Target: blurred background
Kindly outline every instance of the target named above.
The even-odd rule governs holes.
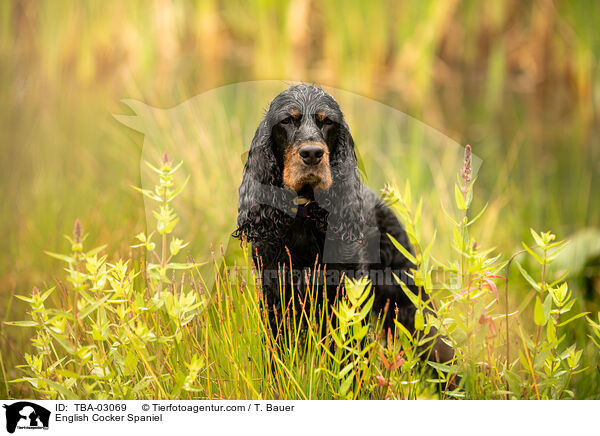
[[[0,217],[0,320],[23,319],[21,307],[10,298],[10,294],[28,294],[33,286],[45,287],[62,278],[61,264],[43,251],[65,252],[70,248],[62,235],[71,233],[75,218],[80,218],[88,235],[87,247],[108,243],[108,254],[128,256],[134,235],[147,228],[143,198],[130,187],[143,183],[140,168],[146,134],[132,120],[144,110],[139,102],[154,108],[170,109],[198,95],[211,95],[190,107],[210,109],[206,102],[222,105],[219,110],[207,110],[204,120],[218,132],[218,120],[227,119],[227,108],[236,107],[248,123],[239,127],[229,125],[219,147],[206,147],[231,164],[194,167],[193,158],[187,159],[187,173],[208,172],[216,187],[223,180],[222,202],[205,202],[199,189],[187,193],[192,209],[182,220],[194,256],[206,257],[209,234],[225,240],[235,225],[236,186],[241,178],[243,155],[267,102],[290,81],[310,82],[353,94],[355,104],[348,103],[353,132],[366,140],[375,136],[366,126],[385,127],[384,123],[363,122],[378,116],[356,102],[376,101],[408,116],[421,132],[430,129],[458,144],[470,144],[482,163],[476,188],[476,208],[489,203],[487,212],[475,231],[485,246],[495,246],[507,257],[519,249],[521,239],[530,240],[529,228],[554,231],[560,239],[572,239],[571,249],[558,266],[571,269],[571,285],[584,305],[596,311],[600,293],[600,11],[600,2],[538,1],[383,1],[379,2],[315,1],[101,1],[7,1],[0,2],[0,158],[2,209]],[[274,80],[257,93],[221,92],[206,94],[214,89],[241,82]],[[20,333],[1,326],[3,353],[19,352],[24,346]],[[410,177],[416,196],[430,188],[416,167],[396,176],[399,183]],[[183,108],[191,123],[199,113]],[[364,165],[377,169],[377,161],[367,157]],[[414,148],[426,141],[426,136],[414,139]],[[116,120],[113,113],[133,117]],[[374,180],[377,189],[385,180]]]

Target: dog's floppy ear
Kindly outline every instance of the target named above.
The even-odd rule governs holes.
[[[347,242],[360,242],[364,237],[365,218],[363,212],[363,200],[361,192],[362,183],[359,176],[358,165],[352,137],[348,126],[343,119],[339,126],[338,138],[335,150],[331,157],[330,167],[333,181],[332,186],[326,191],[320,194],[317,199],[330,213],[328,220],[328,236]]]
[[[277,224],[282,219],[281,214],[276,208],[267,206],[280,204],[281,200],[277,198],[284,194],[280,187],[282,183],[282,175],[273,152],[271,141],[271,128],[266,117],[259,125],[253,138],[244,169],[242,182],[239,188],[239,200],[237,224],[237,228],[232,236],[241,239],[243,233],[250,242],[262,234],[277,228]]]

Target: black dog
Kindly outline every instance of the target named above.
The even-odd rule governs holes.
[[[280,301],[280,279],[288,290],[286,300],[293,296],[300,302],[309,288],[313,289],[315,302],[321,303],[324,294],[330,304],[338,295],[343,275],[357,277],[368,274],[372,280],[375,294],[374,311],[384,317],[384,328],[393,328],[394,316],[410,331],[414,331],[414,317],[416,309],[393,278],[393,272],[404,281],[415,294],[419,292],[407,272],[415,266],[394,247],[387,234],[392,236],[411,252],[410,244],[403,227],[391,210],[367,187],[360,182],[353,139],[337,102],[323,90],[314,86],[298,85],[285,90],[272,101],[256,132],[250,148],[239,193],[238,226],[234,236],[240,238],[245,237],[252,245],[254,263],[261,269],[263,291],[272,328],[277,332],[276,319],[281,320],[282,308],[288,307],[289,301]],[[315,275],[315,265],[322,273],[326,268],[326,289],[311,287],[312,280],[305,272],[311,270]],[[290,263],[293,270],[300,274],[290,275]]]

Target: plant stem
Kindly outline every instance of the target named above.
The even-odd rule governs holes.
[[[508,289],[508,285],[511,262],[520,254],[524,253],[526,250],[523,249],[514,254],[507,262],[505,278],[505,317],[506,339],[506,369],[509,370],[510,362],[510,340],[509,333],[508,312],[509,308]],[[508,387],[508,380],[507,385]]]
[[[543,298],[542,294],[546,288],[546,284],[545,277],[546,273],[547,255],[547,250],[544,246],[544,254],[542,268],[542,281],[540,285],[540,291],[538,294],[538,298],[540,298],[540,303],[543,303]],[[539,351],[539,343],[541,332],[541,327],[543,326],[538,326],[535,344],[534,353],[532,357],[532,360],[535,364],[535,360]],[[547,322],[551,322],[550,320]]]

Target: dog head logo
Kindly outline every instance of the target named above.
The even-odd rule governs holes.
[[[2,405],[6,410],[6,428],[9,433],[14,433],[16,428],[23,429],[48,429],[50,416],[51,412],[43,407],[31,402],[21,401],[8,405]]]

